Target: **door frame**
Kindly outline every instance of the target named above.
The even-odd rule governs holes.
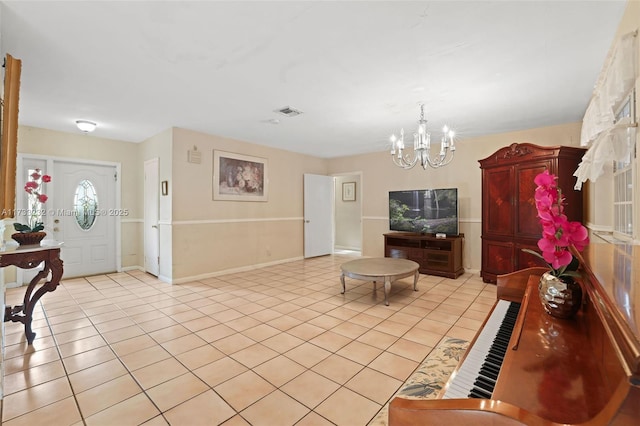
[[[116,162],[75,158],[53,156],[23,153],[18,153],[17,160],[17,171],[22,171],[24,159],[42,160],[46,161],[46,169],[49,173],[53,170],[55,162],[62,162],[78,164],[97,165],[111,167],[115,167],[118,178],[115,183],[115,204],[114,209],[121,210],[121,192],[122,188],[121,171],[121,163]],[[121,248],[122,244],[121,237],[121,225],[122,221],[133,222],[139,221],[135,219],[124,219],[118,215],[115,221],[115,249],[116,272],[122,272],[122,263]],[[24,185],[23,179],[16,178],[16,208],[24,207],[18,204],[17,194],[22,194],[23,190],[22,185]],[[56,185],[55,176],[52,176],[52,181],[48,185],[51,189],[49,192],[53,193],[53,189]],[[18,268],[16,277],[18,282],[22,282],[22,270]],[[48,225],[47,218],[45,218],[45,225]]]
[[[359,213],[360,225],[360,253],[362,254],[363,248],[363,207],[364,203],[363,202],[364,192],[363,171],[355,171],[353,172],[346,172],[336,173],[329,175],[335,178],[339,177],[352,176],[359,176],[359,188],[356,195],[360,194],[359,195],[359,203],[360,209]],[[335,216],[336,218],[335,205],[333,210],[334,220],[334,234],[335,232]],[[340,190],[341,192],[341,188],[336,188],[336,194]],[[334,237],[334,251],[335,249],[335,235]]]

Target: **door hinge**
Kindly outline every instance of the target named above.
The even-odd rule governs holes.
[[[118,179],[117,172],[115,172],[114,175],[114,181],[116,181],[117,183]]]

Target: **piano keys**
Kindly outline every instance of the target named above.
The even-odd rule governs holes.
[[[583,253],[573,252],[580,260],[584,298],[582,308],[574,319],[557,319],[545,313],[538,299],[537,285],[544,268],[530,268],[498,277],[498,300],[438,399],[433,400],[411,400],[395,397],[389,405],[389,426],[424,424],[449,426],[459,424],[490,425],[540,425],[579,424],[595,426],[604,425],[636,425],[640,418],[640,246],[591,243]],[[491,374],[485,373],[481,367],[492,350],[496,324],[502,325],[507,301],[521,303],[513,330],[501,330],[511,335],[497,339],[503,343],[508,340],[507,347],[498,348],[501,367],[490,366]],[[478,387],[485,390],[480,392],[472,390]]]
[[[444,399],[473,397],[490,399],[505,355],[510,337],[515,324],[520,305],[520,303],[499,300],[472,346],[468,351],[463,362],[450,382],[443,396]]]

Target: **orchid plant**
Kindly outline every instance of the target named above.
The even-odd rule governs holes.
[[[576,271],[578,263],[568,248],[572,245],[581,252],[589,242],[588,231],[580,222],[574,221],[570,222],[564,214],[564,200],[561,189],[556,184],[557,177],[546,170],[535,177],[534,182],[538,185],[535,191],[535,199],[536,207],[542,228],[542,237],[537,244],[543,254],[527,249],[522,250],[543,259],[549,267],[551,274],[559,278],[565,276],[580,276]]]
[[[38,232],[44,230],[44,225],[42,221],[42,213],[41,206],[48,200],[48,196],[42,192],[43,184],[51,181],[51,177],[45,174],[41,174],[41,169],[35,169],[29,176],[29,181],[25,184],[24,191],[28,194],[27,217],[28,225],[17,223],[13,225],[16,231],[21,233]]]

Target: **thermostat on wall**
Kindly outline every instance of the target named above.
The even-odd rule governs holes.
[[[446,234],[442,233],[436,233],[436,238],[438,238],[442,239],[446,238]]]

